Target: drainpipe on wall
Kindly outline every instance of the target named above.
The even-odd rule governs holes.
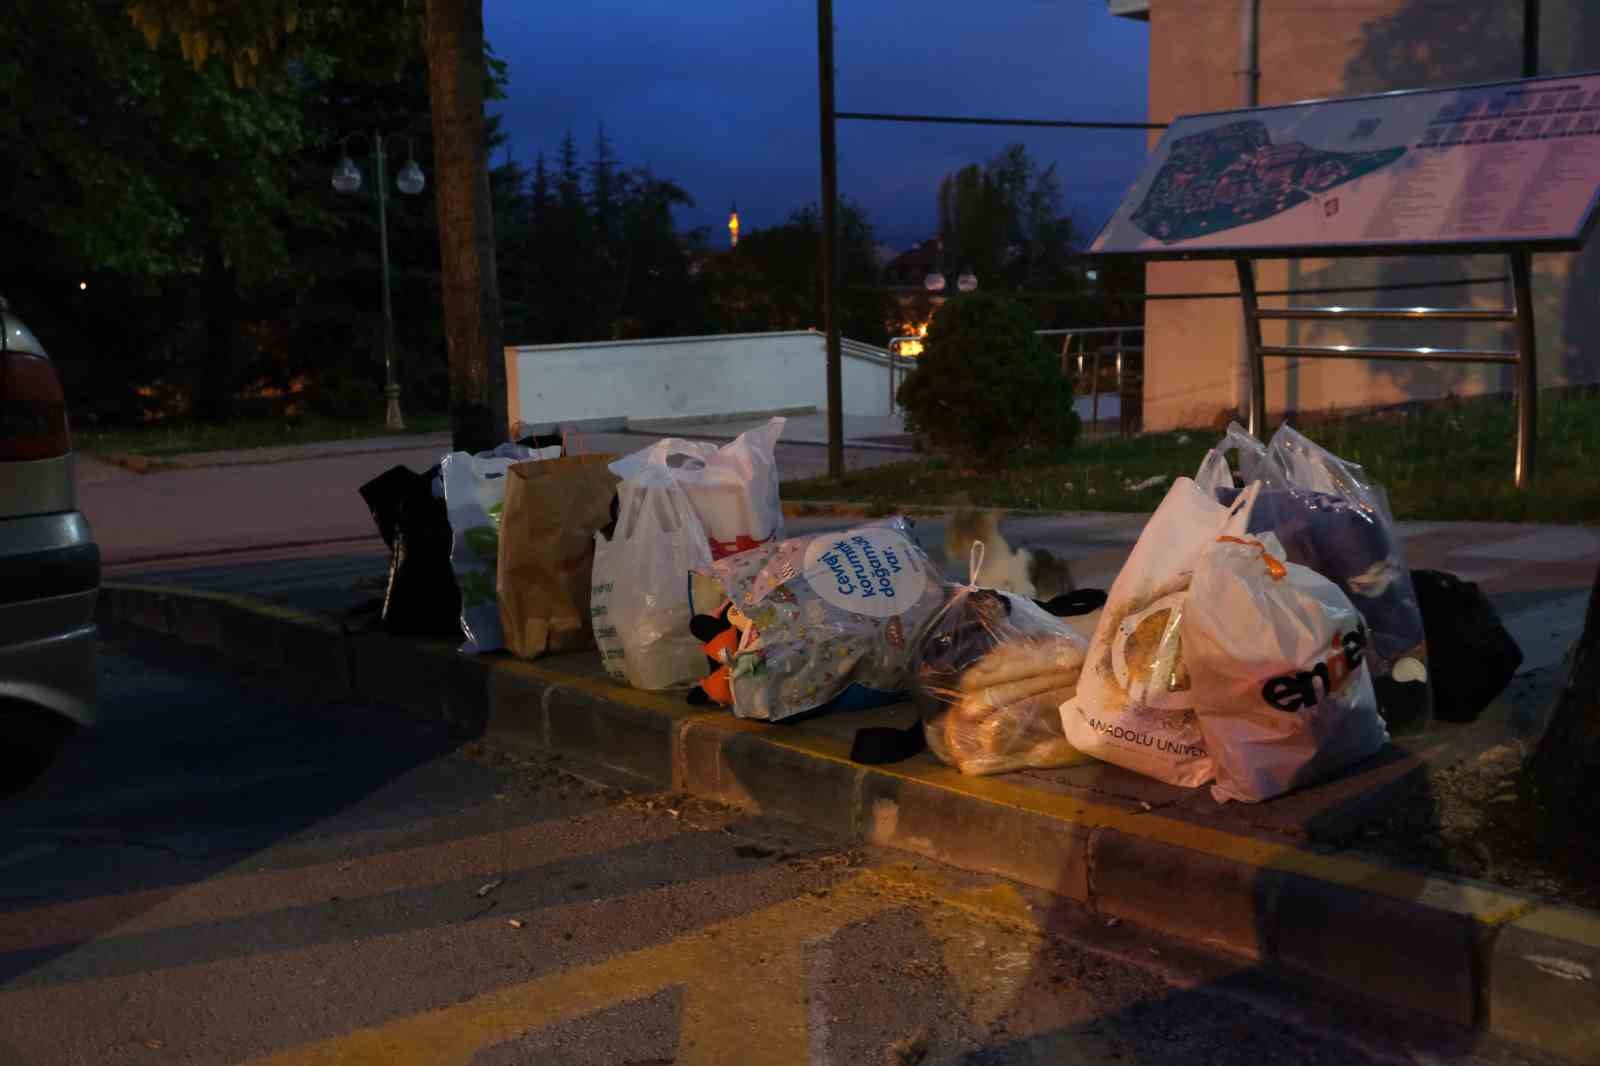
[[[1241,0],[1241,47],[1239,76],[1242,81],[1240,107],[1251,108],[1259,106],[1259,30],[1260,0]]]

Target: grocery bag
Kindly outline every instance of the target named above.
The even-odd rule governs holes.
[[[995,774],[1026,768],[1055,768],[1092,760],[1066,742],[1059,706],[1074,695],[1087,650],[1087,641],[1068,625],[1028,599],[977,585],[985,546],[979,540],[973,544],[968,586],[958,587],[919,641],[913,667],[913,695],[923,713],[926,744],[942,762],[966,774]]]
[[[545,653],[585,650],[594,646],[590,604],[595,533],[609,521],[609,510],[617,480],[607,467],[615,455],[582,455],[516,464],[508,469],[498,548],[497,590],[502,628],[507,648],[519,657],[534,658]]]
[[[1285,560],[1284,548],[1270,532],[1258,538],[1224,534],[1208,547],[1196,564],[1181,628],[1194,705],[1217,779],[1211,791],[1217,800],[1261,801],[1330,776],[1375,754],[1389,739],[1379,712],[1368,665],[1368,628],[1348,597],[1331,581],[1308,568]]]
[[[669,437],[612,464],[612,470],[622,479],[632,478],[648,465],[667,470],[688,495],[689,502],[700,519],[714,560],[783,539],[784,531],[774,447],[786,421],[775,417],[763,426],[742,433],[721,447],[708,443]]]
[[[590,603],[595,637],[606,670],[616,680],[640,689],[655,690],[692,687],[706,670],[699,640],[690,632],[689,574],[712,561],[704,530],[683,488],[664,467],[646,465],[618,487],[619,514],[612,538],[596,532]]]
[[[1194,788],[1210,780],[1214,769],[1196,717],[1181,633],[1181,624],[1196,560],[1228,520],[1231,512],[1246,512],[1256,492],[1255,486],[1231,509],[1218,502],[1212,488],[1180,476],[1149,521],[1113,584],[1095,630],[1075,696],[1060,706],[1066,739],[1075,747],[1105,761],[1175,785]]]
[[[737,717],[775,721],[825,709],[860,709],[898,700],[909,686],[913,655],[925,629],[949,597],[941,575],[913,539],[903,518],[847,530],[791,539],[720,559],[703,570],[719,597],[730,600],[739,613],[741,636],[731,660],[730,683]]]
[[[559,456],[561,448],[539,448],[509,443],[481,453],[452,452],[442,462],[443,493],[452,533],[451,563],[461,595],[461,628],[467,639],[459,650],[471,654],[500,650],[504,646],[496,588],[499,526],[504,504],[506,470],[516,463]]]
[[[396,466],[361,486],[359,492],[367,504],[391,554],[380,619],[385,632],[397,635],[460,637],[460,596],[451,566],[452,534],[444,503],[431,491],[438,472],[419,474],[403,466]]]
[[[1369,638],[1368,659],[1381,706],[1393,730],[1407,732],[1423,729],[1432,719],[1432,698],[1422,612],[1409,571],[1402,558],[1399,538],[1384,490],[1358,465],[1332,454],[1286,424],[1281,425],[1265,447],[1235,423],[1203,467],[1222,461],[1224,476],[1217,498],[1230,503],[1237,493],[1219,453],[1237,447],[1245,483],[1258,480],[1264,485],[1251,513],[1249,534],[1274,532],[1291,562],[1306,566],[1334,582],[1348,596],[1367,624]]]

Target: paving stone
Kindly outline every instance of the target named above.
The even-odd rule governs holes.
[[[1544,907],[1500,930],[1494,942],[1490,962],[1489,991],[1489,1025],[1492,1032],[1582,1062],[1600,1061],[1600,917],[1574,908]]]

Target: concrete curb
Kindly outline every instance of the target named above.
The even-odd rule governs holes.
[[[1092,912],[1322,980],[1367,997],[1583,1061],[1600,1061],[1600,913],[1542,905],[1533,897],[1485,884],[1391,865],[1375,858],[1319,850],[1282,838],[1250,837],[1110,799],[1091,799],[1022,786],[1004,778],[968,778],[942,766],[874,767],[851,762],[844,739],[694,709],[672,697],[620,688],[601,677],[538,662],[460,656],[451,642],[398,638],[375,632],[348,633],[327,619],[231,595],[112,582],[100,592],[101,618],[169,635],[310,682],[322,693],[393,706],[442,720],[460,732],[515,750],[562,754],[646,787],[669,788],[784,817],[970,870],[1000,875],[1088,906]]]

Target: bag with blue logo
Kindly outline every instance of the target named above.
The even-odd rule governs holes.
[[[913,657],[925,629],[947,603],[951,589],[916,542],[903,518],[842,531],[792,539],[726,557],[701,570],[720,597],[726,597],[742,616],[743,630],[729,663],[734,714],[743,718],[776,721],[819,710],[858,709],[900,700],[909,686]],[[717,603],[698,606],[699,613],[711,613]]]

